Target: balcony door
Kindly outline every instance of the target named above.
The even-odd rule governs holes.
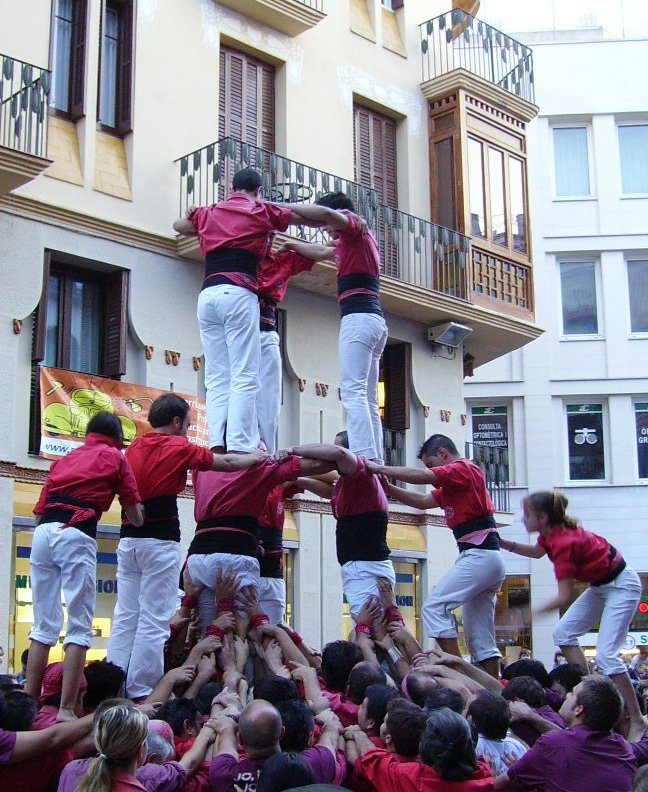
[[[355,181],[364,186],[375,190],[379,205],[377,215],[377,230],[382,262],[382,271],[388,276],[399,277],[397,225],[389,209],[395,209],[398,203],[397,182],[396,120],[356,103],[354,107],[354,151]]]

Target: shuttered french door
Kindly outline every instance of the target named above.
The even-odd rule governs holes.
[[[375,111],[360,105],[354,105],[354,150],[355,180],[362,185],[374,189],[380,205],[378,215],[378,239],[381,253],[383,273],[398,278],[398,257],[397,242],[391,231],[392,224],[386,221],[385,207],[396,208],[398,203],[397,182],[396,121]]]

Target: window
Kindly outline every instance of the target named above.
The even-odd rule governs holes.
[[[588,148],[588,132],[585,126],[579,127],[554,127],[553,134],[555,177],[555,192],[557,197],[577,197],[590,195],[589,157]]]
[[[124,374],[126,366],[128,271],[70,259],[66,255],[47,252],[45,259],[42,296],[35,314],[33,325],[30,453],[38,453],[40,438],[39,387],[38,364],[115,378]]]
[[[564,335],[597,335],[599,331],[597,296],[596,269],[594,262],[562,262],[560,266],[561,294],[562,304],[562,330]]]
[[[102,20],[102,41],[100,67],[99,106],[98,118],[102,126],[123,136],[132,130],[131,110],[132,100],[133,25],[133,0],[106,0]]]
[[[621,170],[622,194],[648,194],[648,125],[623,125],[618,127]]]
[[[501,589],[497,596],[495,616],[495,630],[498,647],[504,656],[510,655],[514,660],[521,649],[532,650],[531,621],[531,603],[530,576],[506,576]]]
[[[632,333],[648,333],[648,261],[628,261],[627,265],[628,271],[629,305],[630,303],[630,328]]]
[[[524,164],[521,160],[514,157],[509,157],[509,188],[510,194],[509,201],[510,223],[513,245],[513,250],[522,253],[527,253],[526,207],[524,177]]]
[[[381,5],[389,10],[395,11],[400,8],[402,8],[404,4],[404,0],[381,0]]]
[[[468,138],[468,147],[469,185],[470,207],[470,235],[484,237],[486,233],[483,155],[483,144],[474,138]]]
[[[504,156],[501,151],[489,147],[489,165],[491,232],[491,241],[500,245],[506,246],[506,218],[504,192]]]
[[[578,481],[595,480],[605,480],[605,467],[603,421],[603,404],[582,403],[584,404],[568,404],[566,408],[567,418],[569,469],[569,479]]]
[[[87,9],[87,0],[56,0],[54,7],[51,60],[53,75],[53,82],[50,100],[52,107],[76,120],[84,115],[85,59],[85,52]]]
[[[648,402],[635,403],[636,446],[637,444],[638,477],[641,479],[648,479]]]
[[[379,405],[383,426],[385,463],[389,465],[402,465],[406,463],[405,455],[406,449],[405,445],[406,431],[410,425],[411,344],[402,342],[388,342],[382,355],[378,390]]]

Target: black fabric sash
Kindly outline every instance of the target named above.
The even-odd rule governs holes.
[[[388,517],[387,513],[380,511],[337,518],[336,537],[336,546],[338,562],[342,565],[350,561],[383,561],[389,558],[390,550],[386,540]]]
[[[180,542],[180,526],[178,512],[177,495],[153,497],[144,501],[145,517],[144,524],[138,528],[129,523],[122,510],[122,524],[120,532],[120,538],[151,538]]]
[[[220,553],[248,556],[256,558],[258,554],[260,528],[258,519],[249,517],[225,516],[225,517],[208,519],[198,522],[195,534],[188,551],[188,555]]]

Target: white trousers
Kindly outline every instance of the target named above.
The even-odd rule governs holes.
[[[422,617],[430,638],[456,638],[458,634],[453,611],[462,605],[463,624],[466,643],[474,663],[501,656],[497,647],[494,622],[496,599],[505,577],[504,563],[500,551],[475,548],[461,552],[454,565],[440,580],[429,595],[422,609]]]
[[[118,565],[117,570],[118,594],[107,651],[108,660],[121,667],[126,674],[126,696],[136,698],[149,695],[164,673],[164,645],[170,634],[169,623],[176,608],[177,596],[182,557],[179,542],[149,538],[135,538],[127,537],[120,540],[117,552]]]
[[[383,434],[379,411],[377,391],[378,387],[380,358],[384,349],[388,335],[386,323],[381,315],[368,313],[355,313],[342,317],[339,336],[339,352],[341,387],[341,398],[346,414],[349,447],[352,452],[370,459],[383,461]]]
[[[259,309],[257,296],[247,289],[233,285],[219,285],[205,288],[198,297],[197,314],[205,360],[206,411],[211,446],[226,445],[228,450],[250,452],[256,449],[259,441],[256,411],[256,402],[259,390],[260,341],[259,336]]]
[[[199,596],[199,606],[200,622],[203,629],[213,622],[215,615],[215,583],[216,575],[219,568],[223,572],[232,569],[237,575],[239,587],[251,585],[255,586],[258,593],[260,578],[260,570],[258,560],[252,557],[226,553],[214,553],[210,554],[197,554],[189,556],[187,560],[187,568],[192,581],[205,587]]]
[[[260,384],[259,397],[257,403],[257,412],[260,438],[265,444],[269,453],[273,454],[277,449],[277,441],[282,389],[282,366],[279,335],[274,331],[262,331],[260,335],[261,356],[260,361]]]
[[[369,596],[379,597],[377,578],[384,577],[390,580],[393,588],[395,584],[395,574],[392,562],[388,560],[383,561],[350,561],[341,566],[341,575],[343,592],[349,606],[351,614],[355,616],[360,610]]]
[[[92,621],[95,607],[96,591],[96,541],[74,527],[66,527],[60,522],[39,524],[35,529],[30,558],[30,571],[33,602],[34,626],[29,637],[47,646],[54,646],[59,638],[64,619],[61,597],[63,591],[67,613],[67,628],[64,645],[73,644],[89,648],[92,640]]]
[[[286,595],[285,582],[283,578],[273,578],[261,577],[259,585],[258,594],[259,604],[264,612],[269,618],[270,624],[275,625],[284,621]]]
[[[635,571],[626,567],[613,582],[600,586],[589,586],[576,600],[557,624],[553,636],[556,646],[578,646],[578,638],[588,632],[595,623],[600,620],[600,624],[596,647],[596,660],[601,672],[607,675],[624,674],[627,669],[619,655],[627,636],[629,626],[641,598],[642,588],[641,582]]]

